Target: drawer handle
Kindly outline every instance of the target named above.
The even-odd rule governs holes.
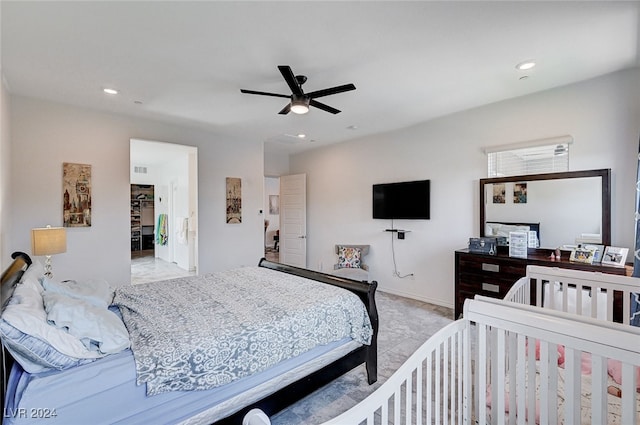
[[[498,293],[499,291],[499,286],[494,284],[484,283],[483,281],[482,286],[482,288],[484,291],[488,291]]]
[[[498,264],[494,264],[482,263],[482,269],[483,271],[498,272],[500,271],[500,267]]]

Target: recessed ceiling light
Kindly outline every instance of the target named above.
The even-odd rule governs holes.
[[[306,134],[302,133],[300,133],[296,135],[298,136],[296,137],[301,138],[306,138]]]
[[[111,88],[104,88],[103,91],[104,93],[112,95],[115,95],[119,93],[118,90]]]
[[[520,64],[516,65],[516,69],[521,70],[527,70],[531,69],[536,66],[536,63],[533,61],[530,60],[519,63]]]

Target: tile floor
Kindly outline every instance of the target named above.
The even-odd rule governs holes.
[[[153,256],[153,250],[150,255],[142,256],[137,255],[132,258],[131,263],[131,284],[137,284],[168,279],[186,276],[195,275],[195,272],[190,272],[179,267],[174,263],[170,263]]]

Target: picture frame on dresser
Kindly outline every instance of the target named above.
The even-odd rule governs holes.
[[[625,263],[628,253],[629,249],[626,248],[607,246],[605,249],[602,259],[602,264],[607,265],[618,267],[624,267]]]

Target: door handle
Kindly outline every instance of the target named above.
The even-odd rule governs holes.
[[[299,236],[298,238],[304,239],[307,237],[304,235]]]

